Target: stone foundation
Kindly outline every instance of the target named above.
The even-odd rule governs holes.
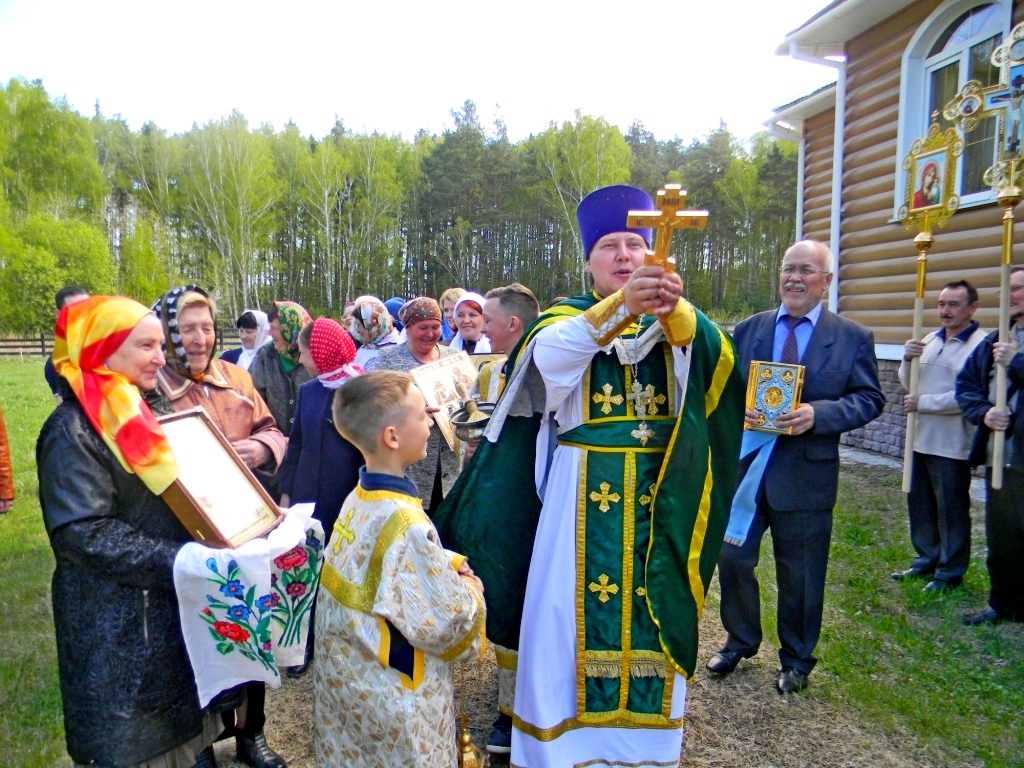
[[[899,381],[897,373],[900,362],[883,360],[878,362],[879,381],[886,400],[883,412],[879,417],[862,428],[845,433],[841,437],[840,444],[872,451],[902,459],[904,451],[904,440],[906,428],[906,416],[903,406],[903,398],[906,393]]]

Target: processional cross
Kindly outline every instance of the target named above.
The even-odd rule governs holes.
[[[666,184],[664,189],[657,191],[655,211],[628,211],[626,227],[635,229],[654,228],[657,232],[654,251],[648,251],[644,264],[661,266],[669,272],[675,272],[675,263],[670,254],[673,231],[677,229],[702,229],[706,227],[709,215],[707,211],[689,210],[681,210],[685,204],[687,193],[679,184]]]

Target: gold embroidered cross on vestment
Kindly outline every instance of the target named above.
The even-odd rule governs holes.
[[[652,483],[649,487],[648,491],[649,495],[647,494],[641,495],[639,498],[639,502],[641,506],[647,506],[653,499],[654,494],[657,483]]]
[[[653,416],[658,414],[658,405],[664,405],[667,397],[663,394],[656,395],[654,385],[648,384],[644,389],[640,402],[644,408],[645,413]],[[641,415],[638,410],[638,418],[645,418],[645,415]]]
[[[599,509],[602,513],[607,512],[610,508],[609,501],[614,502],[619,502],[621,498],[618,493],[609,493],[611,486],[606,482],[602,482],[599,486],[601,493],[593,490],[590,494],[590,499],[595,502],[600,501]]]
[[[601,574],[598,579],[599,583],[592,582],[588,585],[588,589],[592,592],[599,593],[598,598],[603,604],[609,602],[609,592],[613,595],[618,593],[619,587],[614,584],[609,584],[609,577],[605,574]]]
[[[354,542],[354,531],[349,527],[354,515],[354,509],[350,509],[343,523],[339,519],[334,526],[334,530],[340,535],[333,549],[335,555],[340,553],[343,540],[350,544]]]
[[[612,395],[613,388],[611,384],[606,383],[602,387],[603,395],[599,393],[594,393],[592,397],[594,403],[603,403],[600,411],[606,415],[612,413],[612,404],[619,405],[623,403],[623,395]]]
[[[655,432],[651,429],[649,429],[645,422],[641,422],[639,428],[631,431],[631,436],[639,440],[642,446],[646,446],[649,438],[654,436]]]

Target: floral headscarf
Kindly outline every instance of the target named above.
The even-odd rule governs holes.
[[[186,293],[195,292],[209,299],[207,292],[195,285],[186,285],[168,291],[152,305],[152,310],[161,321],[165,334],[165,351],[166,365],[180,375],[190,379],[202,378],[202,374],[197,376],[192,373],[188,364],[178,325],[179,301]],[[216,317],[213,322],[216,328]]]
[[[394,328],[392,317],[382,301],[374,296],[362,296],[355,299],[352,316],[353,325],[358,337],[367,347],[376,349],[378,344],[383,341],[393,332]]]
[[[161,494],[178,477],[178,467],[162,429],[138,390],[127,377],[106,367],[106,360],[119,349],[137,325],[151,310],[138,302],[124,297],[94,296],[89,299],[65,306],[56,323],[53,363],[57,372],[67,380],[91,424],[126,471],[137,475],[154,494]]]
[[[363,371],[357,366],[352,365],[356,352],[355,345],[351,337],[340,324],[330,318],[319,318],[313,322],[309,345],[311,356],[319,374],[318,379],[327,389],[335,389],[341,386],[348,378],[360,375]]]
[[[285,351],[279,353],[282,367],[285,373],[289,374],[298,364],[300,353],[298,346],[298,336],[300,331],[312,321],[310,315],[300,304],[290,301],[275,301],[273,305],[277,308],[281,335],[286,347]]]
[[[406,303],[399,312],[399,320],[407,327],[417,324],[426,320],[435,320],[440,322],[442,315],[439,305],[432,297],[417,297]]]

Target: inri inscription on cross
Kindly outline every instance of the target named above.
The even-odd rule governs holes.
[[[681,210],[685,204],[687,193],[679,184],[666,184],[664,189],[658,191],[654,211],[628,211],[626,227],[637,229],[652,227],[656,230],[655,247],[653,252],[649,251],[644,264],[661,266],[668,271],[675,271],[674,261],[670,256],[670,251],[673,231],[677,229],[698,229],[707,227],[708,211]]]

